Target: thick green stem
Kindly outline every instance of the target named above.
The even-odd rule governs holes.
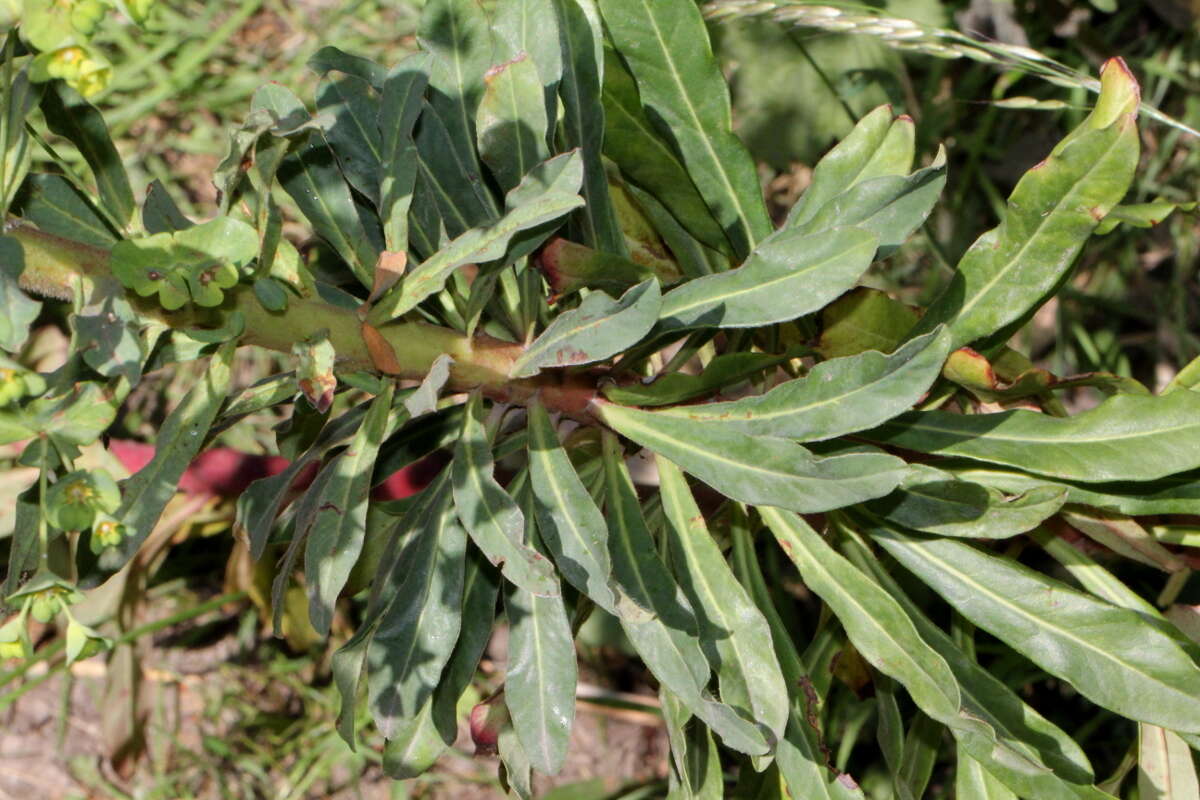
[[[290,354],[293,344],[326,330],[343,369],[381,372],[403,378],[423,378],[440,354],[453,358],[448,385],[452,390],[467,391],[480,388],[492,399],[522,405],[538,394],[547,407],[587,421],[587,405],[596,395],[595,382],[585,377],[550,373],[523,380],[509,379],[510,368],[524,347],[482,335],[469,337],[450,329],[417,322],[396,322],[376,330],[364,327],[356,312],[313,298],[290,298],[285,312],[271,312],[262,307],[249,286],[241,285],[226,293],[226,302],[216,309],[183,308],[173,313],[130,294],[129,299],[144,317],[174,327],[220,327],[234,310],[243,313],[247,325],[241,342]],[[25,262],[21,277],[21,286],[37,294],[68,300],[79,290],[89,294],[95,281],[112,280],[107,249],[71,241],[19,223],[6,231],[23,246]]]

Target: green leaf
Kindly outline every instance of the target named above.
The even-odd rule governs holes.
[[[1118,60],[1108,63],[1101,77],[1102,90],[1096,108],[1080,127],[1056,146],[1049,157],[1024,175],[1012,193],[999,226],[980,237],[960,260],[956,273],[943,294],[929,308],[915,330],[926,331],[943,322],[951,326],[955,348],[989,335],[1023,319],[1050,296],[1066,275],[1085,242],[1111,208],[1117,204],[1129,188],[1138,161],[1139,141],[1136,125],[1136,99],[1128,100],[1128,93],[1138,93],[1132,77]],[[1115,103],[1122,105],[1116,114],[1109,107]]]
[[[514,378],[530,377],[543,369],[580,365],[601,361],[623,352],[646,336],[657,321],[662,300],[657,280],[651,278],[630,289],[617,301],[598,291],[589,294],[578,307],[558,315],[542,334],[514,361],[510,374]]]
[[[418,41],[434,58],[430,74],[430,104],[445,127],[454,157],[461,160],[467,173],[478,180],[480,171],[475,154],[475,121],[477,108],[484,91],[484,75],[492,63],[494,40],[489,20],[477,0],[432,0],[425,4],[418,29]]]
[[[373,466],[386,431],[395,387],[389,382],[382,393],[375,398],[348,449],[322,468],[332,474],[322,493],[309,531],[304,557],[306,586],[309,594],[309,621],[319,634],[328,635],[335,604],[362,550],[366,531],[366,517]]]
[[[957,682],[945,660],[926,644],[903,609],[883,590],[833,549],[798,515],[778,508],[759,506],[758,511],[783,550],[798,568],[806,586],[824,600],[842,624],[855,648],[875,668],[903,684],[918,707],[937,720],[964,728],[970,720],[960,713],[961,700]]]
[[[461,624],[466,536],[455,517],[448,470],[429,489],[429,503],[412,533],[413,540],[393,569],[381,573],[378,579],[397,584],[393,601],[382,614],[368,650],[370,708],[377,727],[389,739],[405,721],[418,713],[427,699],[432,695],[457,640]]]
[[[143,228],[149,234],[178,231],[192,226],[194,223],[183,214],[160,181],[156,179],[149,184],[141,213]]]
[[[91,200],[60,175],[42,174],[30,174],[26,179],[14,201],[14,211],[23,218],[37,225],[41,230],[83,243],[103,247],[111,247],[119,238],[108,221],[96,210]]]
[[[352,186],[379,207],[381,195],[380,189],[383,154],[383,141],[376,119],[381,112],[380,98],[367,81],[352,75],[337,77],[325,76],[318,87],[316,102],[324,138],[337,158],[344,176]]]
[[[501,188],[506,192],[517,186],[526,174],[550,155],[547,143],[547,121],[542,82],[536,66],[527,54],[519,53],[513,59],[494,66],[485,75],[485,90],[477,111],[476,124],[480,157],[490,169]]]
[[[466,154],[457,150],[444,121],[428,102],[424,104],[416,134],[419,172],[417,192],[429,195],[433,201],[432,209],[423,210],[419,200],[413,212],[428,215],[419,228],[430,245],[436,245],[441,239],[437,225],[433,224],[437,212],[448,236],[455,237],[470,229],[493,221],[498,212],[494,197],[485,187],[475,145]]]
[[[919,318],[918,311],[895,300],[882,291],[859,286],[826,307],[821,314],[822,332],[817,348],[826,359],[855,355],[870,350],[892,352],[909,338],[907,334]]]
[[[544,407],[536,400],[528,406],[528,453],[531,485],[540,537],[564,578],[601,608],[616,616],[624,614],[631,601],[622,597],[614,581],[607,543],[608,533],[605,519],[587,491],[560,442],[549,415]]]
[[[497,4],[493,13],[492,28],[496,36],[496,52],[506,60],[526,52],[536,67],[545,91],[547,118],[556,117],[557,103],[556,90],[563,73],[563,54],[553,0],[503,0]]]
[[[1138,800],[1183,800],[1200,796],[1200,782],[1197,777],[1195,764],[1191,750],[1183,739],[1173,732],[1154,725],[1139,724],[1138,764]]]
[[[412,201],[418,169],[418,160],[413,130],[423,106],[423,95],[429,82],[430,56],[419,52],[403,60],[389,73],[383,86],[377,123],[382,136],[380,200],[379,213],[383,224],[387,251],[406,252],[409,243],[408,216]]]
[[[495,479],[491,444],[484,425],[485,417],[482,396],[477,392],[471,395],[463,421],[462,433],[454,452],[452,471],[453,493],[456,513],[472,540],[494,565],[498,567],[508,581],[535,595],[558,596],[559,590],[552,563],[523,542],[525,523],[522,513],[516,502]]]
[[[878,259],[882,259],[896,250],[926,219],[940,196],[946,181],[946,157],[944,149],[939,151],[932,165],[908,176],[890,175],[858,183],[828,203],[809,222],[794,227],[808,232],[816,232],[839,226],[853,226],[875,233],[879,241]]]
[[[76,346],[86,363],[104,377],[123,376],[131,387],[138,384],[142,375],[142,364],[148,354],[139,335],[140,330],[139,319],[122,292],[110,283],[95,288],[85,306],[71,318]]]
[[[772,231],[753,161],[732,130],[728,88],[712,53],[701,12],[692,0],[601,0],[600,5],[609,34],[636,80],[644,106],[661,124],[661,128],[672,136],[674,144],[699,191],[731,242],[736,256],[743,259]]]
[[[546,167],[561,158],[564,179],[547,186],[542,185],[542,176],[536,171],[525,179],[511,194],[519,193],[524,202],[511,208],[504,216],[487,226],[468,230],[405,275],[401,283],[383,296],[372,310],[369,320],[374,324],[379,325],[410,310],[427,297],[441,290],[452,272],[465,264],[493,261],[504,256],[509,244],[518,234],[559,218],[583,202],[576,193],[579,183],[570,180],[581,172],[576,168],[577,154],[571,154],[543,163]]]
[[[38,105],[46,84],[30,82],[28,67],[18,72],[0,96],[4,97],[5,109],[0,119],[0,216],[6,216],[14,197],[20,188],[32,162],[31,139],[25,129],[26,119],[34,107]]]
[[[675,788],[667,796],[672,800],[721,800],[724,796],[724,781],[718,749],[709,729],[697,720],[693,720],[692,714],[668,689],[660,688],[659,695],[671,750],[672,784]]]
[[[729,707],[712,699],[706,691],[709,669],[697,633],[696,619],[690,604],[658,555],[615,436],[605,434],[604,459],[610,555],[618,581],[636,603],[654,613],[652,617],[638,621],[621,617],[622,628],[653,675],[693,713],[705,721],[722,739],[727,747],[754,755],[767,753],[769,746],[761,731]]]
[[[100,563],[104,569],[114,571],[126,563],[150,534],[170,499],[174,496],[183,473],[199,452],[205,440],[205,435],[214,422],[232,384],[232,364],[237,342],[231,341],[223,345],[212,358],[202,379],[191,389],[158,429],[154,458],[124,483],[121,506],[113,515],[128,528],[130,534],[115,548],[101,556]]]
[[[460,698],[473,681],[482,655],[491,637],[500,582],[499,574],[476,548],[468,547],[464,580],[462,624],[458,640],[433,695],[413,720],[403,724],[388,743],[384,753],[384,771],[393,779],[413,778],[429,769],[446,748],[453,744],[457,736],[457,705]]]
[[[24,251],[20,242],[10,236],[0,236],[0,349],[12,353],[19,351],[27,340],[32,326],[41,311],[42,304],[26,295],[19,285],[19,279],[24,269]]]
[[[855,355],[832,359],[816,365],[807,376],[782,383],[764,394],[735,401],[684,406],[665,410],[662,414],[702,423],[717,424],[751,435],[780,437],[802,441],[824,440],[872,427],[909,409],[922,397],[939,375],[949,350],[950,338],[947,330],[941,329],[911,340],[889,356],[873,350]]]
[[[1200,392],[1175,392],[1161,396],[1116,395],[1094,408],[1071,417],[1063,418],[1022,410],[986,414],[962,415],[939,411],[909,412],[863,435],[870,440],[925,453],[961,457],[1014,467],[1038,474],[1090,483],[1125,480],[1150,481],[1200,466]]]
[[[1171,638],[1143,622],[1137,613],[1099,601],[1007,558],[986,554],[973,546],[953,539],[927,539],[882,526],[871,529],[872,538],[978,627],[985,629],[1050,673],[1068,682],[1090,700],[1123,716],[1185,732],[1200,732],[1200,670]]]
[[[625,177],[655,197],[692,236],[709,247],[731,255],[730,242],[705,203],[683,164],[662,135],[654,128],[643,107],[636,83],[612,47],[605,47],[603,99],[605,120],[604,155],[616,163]]]
[[[913,121],[906,116],[894,117],[892,107],[884,105],[876,108],[858,120],[853,129],[822,157],[813,170],[809,185],[789,212],[785,223],[786,227],[808,226],[838,198],[860,184],[886,176],[905,176],[910,169],[915,155],[914,145],[915,129]]]
[[[373,269],[380,251],[379,245],[368,232],[359,216],[349,189],[330,149],[322,144],[311,143],[288,155],[280,166],[277,173],[280,184],[296,203],[317,234],[323,238],[346,263],[362,284],[369,288],[372,284]]]
[[[600,251],[625,255],[626,246],[612,203],[602,158],[606,119],[601,94],[604,67],[603,48],[604,30],[595,0],[552,0],[555,10],[562,57],[562,76],[558,90],[563,109],[562,138],[566,146],[579,148],[585,165],[582,193],[587,203],[576,218],[582,230],[580,237],[584,243]]]
[[[135,209],[135,202],[127,174],[99,111],[63,82],[55,81],[48,85],[41,99],[41,107],[50,130],[67,139],[76,146],[92,171],[104,209],[109,212],[118,226],[127,227]]]
[[[849,453],[820,459],[796,443],[772,437],[753,437],[719,425],[694,423],[657,412],[640,411],[607,403],[598,403],[593,411],[614,430],[670,460],[726,496],[744,502],[770,504],[806,513],[825,511],[889,494],[902,479],[904,464],[900,459],[880,453]]]
[[[810,235],[800,231],[783,229],[764,239],[739,269],[701,277],[687,282],[664,295],[661,323],[666,329],[700,327],[754,327],[795,319],[817,310],[852,287],[870,264],[877,246],[876,235],[856,228],[844,228]]]
[[[1017,796],[1003,783],[983,767],[980,762],[970,756],[962,745],[957,747],[955,778],[955,796],[964,798],[968,797],[980,800],[1018,800]]]
[[[719,355],[709,362],[700,373],[695,375],[676,372],[657,375],[650,383],[637,382],[626,385],[607,385],[602,390],[607,399],[619,404],[648,407],[673,405],[734,386],[788,360],[789,354],[778,355],[753,352],[736,352]]]
[[[305,468],[321,459],[329,450],[352,436],[362,422],[366,408],[361,406],[350,410],[324,427],[304,453],[296,457],[281,473],[257,480],[250,484],[238,499],[234,527],[248,538],[251,557],[256,560],[262,557],[269,539],[271,528],[282,507],[292,483]]]
[[[1056,486],[1037,486],[1013,497],[1005,497],[1000,491],[975,483],[956,479],[950,474],[929,466],[911,465],[910,472],[897,491],[885,498],[871,502],[868,506],[873,512],[901,526],[932,534],[965,538],[1002,539],[1029,531],[1060,510],[1067,499],[1067,489]]]
[[[372,60],[345,52],[335,46],[323,46],[306,61],[307,67],[319,76],[324,77],[329,71],[338,71],[363,80],[378,91],[382,91],[386,81],[387,73],[385,69]]]
[[[767,622],[734,576],[707,528],[683,475],[675,465],[660,456],[656,460],[666,521],[665,532],[674,572],[697,617],[701,642],[717,675],[722,702],[742,711],[769,731],[776,741],[783,737],[789,710],[789,697],[782,673],[771,646],[771,633]]]
[[[561,594],[547,597],[540,597],[514,585],[505,592],[505,608],[509,624],[508,657],[505,673],[504,691],[515,731],[532,766],[543,774],[554,775],[560,771],[566,757],[575,710],[577,671],[573,634]],[[522,501],[526,517],[525,546],[532,546],[533,522],[532,494],[525,483]]]
[[[904,593],[878,557],[857,540],[845,542],[846,551],[852,562],[873,576],[905,610],[923,639],[947,661],[959,684],[964,706],[969,713],[985,721],[995,730],[1000,746],[995,747],[980,739],[958,736],[960,745],[1022,796],[1068,798],[1095,795],[1081,790],[1081,784],[1089,784],[1093,778],[1091,766],[1082,750],[1069,735],[1028,706],[1014,691],[979,664],[946,634]]]

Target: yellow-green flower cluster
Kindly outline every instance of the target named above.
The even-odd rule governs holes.
[[[85,97],[96,94],[106,87],[112,76],[112,68],[104,56],[91,45],[91,38],[106,15],[119,9],[137,24],[144,22],[156,0],[0,0],[0,32],[19,24],[21,37],[37,53],[30,67],[30,78],[35,81],[63,80]]]

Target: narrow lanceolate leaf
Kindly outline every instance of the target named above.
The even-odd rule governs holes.
[[[474,147],[468,154],[457,151],[449,131],[430,103],[425,102],[415,137],[419,161],[418,196],[427,201],[432,198],[432,208],[424,209],[418,201],[413,213],[428,218],[423,229],[424,237],[435,245],[441,238],[437,224],[430,224],[439,216],[447,236],[456,237],[467,230],[491,221],[498,213],[495,200],[482,177],[482,167],[478,162]]]
[[[622,175],[655,197],[692,236],[709,247],[732,255],[729,239],[708,208],[680,159],[646,115],[635,81],[613,50],[606,46],[603,94],[605,121],[604,154],[620,167]]]
[[[656,460],[659,474],[669,551],[680,585],[696,613],[701,641],[717,674],[722,702],[744,711],[768,730],[776,740],[782,738],[788,717],[789,697],[780,666],[775,658],[768,624],[733,574],[707,528],[683,475],[675,465],[660,456]]]
[[[1009,198],[1001,224],[978,239],[963,257],[949,286],[927,311],[917,330],[928,330],[940,323],[950,323],[956,348],[1020,320],[1042,303],[1064,278],[1086,240],[1111,208],[1119,202],[1130,185],[1138,160],[1139,140],[1136,125],[1138,90],[1133,78],[1119,58],[1107,62],[1101,76],[1102,91],[1092,114],[1051,152],[1049,157],[1024,175]]]
[[[796,227],[808,224],[833,200],[858,184],[881,177],[907,175],[914,157],[914,123],[906,116],[894,118],[890,106],[880,106],[861,118],[852,130],[820,160],[813,170],[810,184],[789,212],[785,226]]]
[[[870,504],[871,511],[902,526],[927,533],[964,538],[1000,539],[1017,535],[1031,530],[1061,509],[1067,499],[1067,489],[1057,486],[1037,486],[1013,497],[1007,497],[997,490],[975,483],[956,479],[950,474],[928,466],[910,465],[910,473],[895,493]]]
[[[8,85],[4,94],[6,107],[0,118],[0,214],[7,215],[12,200],[27,174],[32,162],[31,138],[25,129],[25,121],[32,109],[37,106],[46,84],[41,82],[30,82],[28,68],[17,73]]]
[[[983,484],[1011,494],[1019,494],[1037,486],[1054,485],[1067,490],[1069,503],[1113,510],[1120,513],[1135,515],[1158,514],[1200,514],[1200,475],[1194,470],[1147,482],[1119,482],[1085,485],[1078,483],[1052,480],[1011,469],[1005,469],[962,459],[950,459],[939,462],[938,466],[960,478]]]
[[[205,435],[213,424],[230,388],[232,380],[232,362],[237,342],[231,341],[223,345],[212,358],[203,378],[186,394],[181,402],[167,417],[157,432],[155,455],[144,467],[128,479],[123,486],[121,506],[114,515],[128,528],[129,534],[114,549],[106,551],[101,558],[101,566],[106,569],[117,569],[129,560],[148,536],[172,497],[185,470],[199,452],[205,440]]]
[[[1200,796],[1200,788],[1192,753],[1188,745],[1181,737],[1169,730],[1143,723],[1139,725],[1138,769],[1138,800],[1183,800]]]
[[[411,206],[418,166],[416,147],[411,134],[422,109],[422,98],[429,81],[430,56],[426,54],[415,54],[403,60],[388,74],[382,90],[377,125],[382,136],[379,216],[383,224],[387,251],[403,252],[408,249],[408,214]]]
[[[670,460],[726,496],[746,503],[774,505],[805,513],[826,511],[887,495],[903,478],[904,461],[882,453],[849,453],[820,459],[798,444],[779,438],[750,436],[720,425],[697,423],[654,412],[641,411],[606,403],[597,403],[594,411],[614,430]]]
[[[433,0],[425,4],[418,30],[418,39],[424,50],[435,56],[430,75],[430,103],[448,132],[454,155],[468,165],[468,171],[479,177],[478,165],[475,155],[475,122],[476,110],[484,90],[484,75],[493,61],[493,37],[488,18],[478,0]]]
[[[272,526],[282,507],[291,484],[306,467],[322,458],[331,449],[352,436],[362,421],[366,409],[360,407],[347,412],[324,427],[311,446],[279,474],[253,481],[238,499],[236,514],[235,528],[244,533],[248,537],[251,556],[255,559],[261,558],[265,550]]]
[[[452,470],[453,492],[457,515],[473,541],[494,565],[498,566],[507,580],[533,594],[551,596],[558,595],[558,584],[551,562],[523,543],[525,523],[521,510],[513,499],[495,479],[491,447],[484,424],[485,413],[481,394],[475,393],[468,402],[461,436],[455,449]]]
[[[764,394],[736,401],[677,407],[663,413],[691,421],[720,424],[747,434],[782,437],[804,441],[824,440],[872,427],[907,410],[920,399],[940,373],[949,350],[950,336],[944,328],[910,341],[888,356],[873,350],[820,363],[806,376],[780,384]]]
[[[1064,419],[1021,409],[991,414],[962,415],[939,411],[906,413],[863,435],[868,439],[919,452],[952,456],[1010,466],[1041,475],[1090,483],[1109,481],[1149,481],[1200,467],[1200,392],[1175,392],[1161,396],[1117,395],[1088,411]]]
[[[528,408],[528,449],[530,477],[540,537],[566,580],[600,607],[619,617],[630,602],[620,602],[620,594],[613,584],[612,567],[607,545],[608,533],[605,519],[592,499],[561,444],[548,413],[540,403],[534,402]]]
[[[663,327],[670,329],[700,327],[753,327],[791,320],[819,309],[852,287],[870,264],[877,246],[876,235],[856,228],[839,229],[808,235],[801,231],[782,229],[764,240],[738,269],[690,280],[664,296],[661,315]]]
[[[968,797],[980,800],[1018,800],[1017,796],[1003,783],[988,771],[976,760],[969,755],[963,746],[959,745],[957,749],[955,776],[955,796],[964,798]]]
[[[378,96],[367,81],[351,75],[328,76],[322,80],[317,92],[317,107],[323,120],[322,127],[326,140],[336,155],[346,178],[352,186],[378,206],[380,199],[380,186],[382,155],[382,138],[377,122],[380,104]]]
[[[102,205],[118,226],[126,227],[132,218],[136,206],[127,174],[99,111],[63,82],[57,81],[51,83],[42,95],[41,107],[50,130],[68,140],[77,147],[91,170],[99,191]]]
[[[541,598],[514,585],[505,593],[505,607],[509,625],[508,656],[504,687],[505,697],[516,733],[533,767],[544,774],[558,774],[566,757],[575,710],[577,671],[573,632],[561,595]],[[526,517],[525,544],[531,547],[534,534],[532,494],[526,483],[520,494]]]
[[[457,735],[457,703],[474,678],[480,659],[492,632],[500,579],[498,574],[477,549],[469,548],[465,567],[462,622],[458,640],[433,695],[413,719],[403,722],[388,741],[384,752],[383,767],[387,776],[400,780],[416,777],[425,772],[454,741]]]
[[[387,429],[395,386],[389,382],[383,393],[376,397],[348,449],[323,468],[334,472],[323,491],[310,527],[305,552],[305,576],[309,599],[309,616],[317,633],[328,634],[334,606],[362,550],[366,529],[367,506],[373,466]]]
[[[732,130],[728,88],[712,52],[702,15],[692,0],[601,0],[600,4],[608,32],[636,80],[644,106],[662,122],[705,201],[731,241],[737,258],[744,258],[772,231],[753,161]]]
[[[758,511],[784,551],[796,565],[807,587],[821,597],[839,619],[851,641],[866,660],[882,672],[903,684],[918,707],[937,720],[961,727],[969,720],[960,714],[961,699],[956,681],[945,660],[924,642],[903,610],[890,596],[833,549],[798,515],[780,509],[763,506]]]
[[[575,366],[603,360],[622,352],[638,342],[651,330],[657,320],[662,300],[657,279],[651,278],[630,289],[617,301],[598,291],[589,294],[578,307],[560,314],[547,328],[515,361],[510,374],[517,378],[532,376],[544,368]]]
[[[584,243],[598,250],[623,255],[626,251],[623,236],[611,201],[607,178],[601,157],[605,131],[605,114],[601,97],[604,64],[602,42],[604,38],[603,26],[594,0],[553,0],[563,58],[563,69],[559,92],[564,112],[561,132],[566,146],[579,148],[584,158],[585,177],[582,190],[587,204],[577,217]]]
[[[1095,703],[1130,718],[1188,733],[1200,732],[1200,670],[1173,639],[1144,622],[1136,612],[1105,603],[1008,559],[986,553],[969,544],[951,539],[926,539],[883,525],[871,529],[871,536],[899,561],[979,627],[991,633],[1053,675],[1067,681]]]
[[[432,694],[457,640],[461,623],[464,561],[466,549],[466,535],[455,517],[449,477],[445,474],[426,491],[433,491],[427,512],[415,533],[415,540],[392,570],[377,579],[396,583],[395,597],[404,599],[391,604],[383,614],[368,650],[370,706],[376,725],[385,737],[390,737],[404,720],[413,717]]]
[[[742,717],[732,708],[711,698],[705,689],[709,676],[709,669],[699,638],[695,614],[688,600],[659,557],[615,436],[606,433],[604,444],[604,462],[610,554],[617,578],[636,603],[652,612],[653,616],[638,621],[621,618],[622,628],[647,666],[661,684],[674,693],[691,712],[702,719],[720,736],[728,747],[754,755],[765,754],[770,746],[759,728]]]
[[[373,269],[379,254],[379,249],[367,232],[357,212],[350,190],[343,177],[329,148],[321,144],[305,146],[285,158],[277,173],[280,183],[296,203],[315,231],[337,252],[364,286],[371,288]]]
[[[694,721],[691,712],[668,689],[660,688],[659,695],[671,750],[672,788],[667,797],[673,800],[719,800],[724,797],[724,782],[718,749],[709,729],[698,721]]]
[[[986,722],[995,732],[995,743],[986,737],[969,735],[964,730],[952,731],[965,751],[1021,796],[1067,800],[1080,797],[1097,798],[1104,796],[1087,787],[1094,780],[1091,766],[1083,752],[1070,735],[1047,720],[1029,706],[1010,688],[981,666],[925,615],[899,586],[876,555],[856,540],[844,543],[851,562],[872,576],[904,609],[924,641],[944,658],[958,681],[964,709],[969,714]]]
[[[476,120],[479,154],[504,192],[513,189],[531,169],[549,157],[547,142],[547,121],[542,82],[535,65],[527,54],[520,53],[511,59],[491,68],[485,75],[485,90],[477,111]]]
[[[734,352],[717,356],[704,367],[703,371],[695,375],[676,372],[661,374],[648,383],[637,382],[622,386],[615,385],[605,386],[603,392],[606,398],[621,405],[646,406],[667,406],[677,404],[696,397],[717,392],[724,388],[734,386],[788,360],[789,354],[774,354],[751,352]]]
[[[557,107],[556,90],[563,73],[563,55],[553,0],[504,0],[497,4],[493,13],[492,27],[496,37],[496,53],[506,59],[515,57],[521,53],[527,53],[535,65],[546,92],[548,118]]]
[[[452,272],[465,264],[493,261],[503,257],[510,242],[518,234],[557,219],[584,202],[577,194],[579,182],[566,180],[556,181],[548,186],[541,185],[541,178],[536,171],[509,194],[519,194],[523,202],[514,206],[502,217],[489,225],[468,230],[407,274],[400,284],[383,296],[372,310],[369,320],[372,324],[379,325],[410,310],[427,297],[441,290]],[[565,177],[583,177],[571,167],[577,156],[567,156],[562,172]]]
[[[894,251],[925,221],[941,194],[946,182],[946,157],[944,149],[939,151],[932,165],[911,175],[890,175],[858,183],[829,202],[808,222],[794,228],[808,232],[816,232],[839,226],[853,226],[872,232],[879,238],[879,258],[885,257]]]
[[[36,224],[41,230],[87,244],[110,248],[118,239],[109,222],[95,209],[93,202],[68,181],[60,175],[35,173],[27,176],[15,200],[14,211],[24,219]]]

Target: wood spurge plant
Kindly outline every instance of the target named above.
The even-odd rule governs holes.
[[[8,38],[3,69],[0,277],[0,444],[27,442],[19,461],[41,476],[19,499],[3,596],[11,617],[0,626],[0,657],[28,657],[30,619],[64,621],[69,661],[103,650],[111,642],[70,616],[71,604],[127,566],[150,536],[188,465],[218,434],[265,408],[292,408],[286,471],[254,482],[238,501],[235,535],[272,570],[276,627],[289,585],[302,584],[313,629],[326,636],[348,617],[355,632],[332,656],[332,678],[343,700],[337,730],[354,747],[362,702],[387,743],[383,767],[397,779],[422,774],[455,740],[463,697],[496,625],[509,631],[503,690],[469,714],[476,740],[497,746],[506,788],[528,798],[534,773],[557,774],[568,752],[578,683],[575,638],[589,617],[610,617],[657,684],[671,747],[670,797],[794,798],[924,797],[936,763],[951,763],[957,798],[1113,798],[1135,762],[1142,798],[1198,796],[1190,748],[1200,748],[1200,672],[1194,606],[1177,602],[1196,557],[1165,532],[1200,509],[1200,367],[1193,363],[1159,394],[1113,373],[1055,376],[1009,346],[1014,334],[1063,288],[1089,235],[1139,213],[1121,205],[1139,162],[1139,86],[1120,58],[1105,63],[1091,113],[1015,185],[997,225],[974,241],[932,303],[915,309],[865,284],[925,221],[947,182],[946,153],[916,153],[916,123],[884,106],[868,114],[817,164],[799,201],[773,221],[752,158],[732,130],[728,90],[694,0],[495,0],[427,0],[419,28],[420,51],[388,66],[326,47],[310,64],[321,77],[314,105],[264,80],[215,175],[221,215],[191,221],[156,184],[139,205],[99,112],[84,99],[97,73],[46,66],[83,42],[107,2],[28,3]],[[194,361],[208,364],[159,429],[153,459],[121,484],[82,453],[98,450],[144,376]],[[890,785],[867,788],[836,765],[834,748],[869,701],[878,717],[877,745]],[[1095,773],[1078,730],[1095,715],[1117,719],[1135,758],[1113,776]],[[37,121],[79,149],[91,175],[31,173]],[[58,314],[70,328],[66,363],[38,373],[24,348],[34,322]],[[426,488],[404,502],[373,501],[373,487],[436,452],[445,464]],[[245,387],[234,369],[243,347],[275,350],[282,371]],[[301,249],[281,233],[293,215],[316,241]],[[298,496],[292,484],[315,465],[316,476]]]

